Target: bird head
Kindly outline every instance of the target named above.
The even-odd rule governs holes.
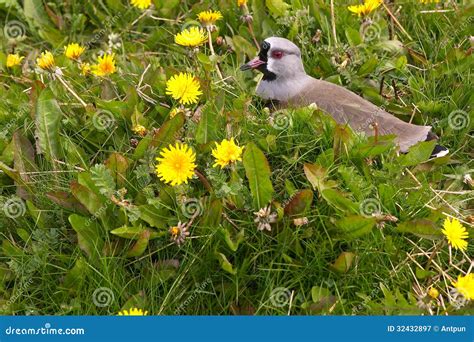
[[[262,42],[258,56],[246,64],[240,67],[241,71],[253,69],[258,70],[264,74],[263,80],[272,81],[278,78],[284,78],[289,79],[305,73],[301,57],[301,51],[294,43],[284,38],[276,37],[271,37],[266,39]]]

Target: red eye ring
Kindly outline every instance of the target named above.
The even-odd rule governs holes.
[[[283,52],[281,51],[273,51],[272,53],[272,57],[276,59],[281,59],[283,56]]]

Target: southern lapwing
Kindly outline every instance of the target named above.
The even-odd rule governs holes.
[[[258,56],[240,68],[242,70],[256,69],[264,74],[257,87],[256,93],[259,97],[276,102],[279,107],[295,107],[306,106],[314,103],[320,108],[330,115],[340,124],[348,124],[353,130],[370,135],[378,134],[383,135],[394,134],[401,152],[406,152],[412,146],[421,141],[437,139],[430,126],[421,126],[407,123],[345,88],[323,80],[316,79],[306,74],[301,57],[301,51],[295,44],[286,39],[278,37],[270,37],[263,41]],[[440,157],[448,154],[449,150],[437,144],[431,157]]]

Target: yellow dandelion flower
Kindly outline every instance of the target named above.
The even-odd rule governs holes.
[[[88,63],[82,63],[79,65],[81,72],[81,74],[85,76],[89,75],[91,72],[91,65]]]
[[[240,7],[245,6],[247,4],[247,0],[237,0],[237,5]]]
[[[132,127],[132,131],[136,134],[142,137],[144,137],[147,133],[147,129],[143,126],[138,124]]]
[[[151,0],[131,0],[131,3],[133,6],[142,10],[149,8],[151,6],[152,2]]]
[[[148,315],[148,311],[143,311],[142,309],[136,308],[132,308],[128,310],[125,309],[119,312],[118,315],[121,316],[144,316]]]
[[[21,62],[24,58],[22,55],[20,58],[19,54],[8,54],[6,61],[6,67],[8,68],[12,68],[21,64]]]
[[[175,35],[175,43],[183,46],[192,47],[197,47],[202,45],[206,42],[208,37],[205,31],[201,28],[196,27],[192,27],[183,31]]]
[[[175,146],[169,145],[169,147],[163,149],[160,153],[161,157],[157,157],[156,159],[158,163],[156,167],[156,174],[162,181],[173,186],[179,185],[183,183],[187,183],[189,179],[191,179],[194,174],[194,170],[196,167],[195,161],[196,159],[195,154],[188,145],[177,142]]]
[[[115,58],[115,54],[104,54],[103,56],[98,58],[98,62],[97,64],[92,66],[92,73],[97,76],[106,76],[112,74],[116,72]]]
[[[383,3],[383,0],[365,0],[363,4],[348,6],[348,10],[360,16],[362,15],[365,16],[371,13]]]
[[[44,70],[49,71],[54,71],[55,67],[56,67],[55,62],[55,60],[53,54],[49,51],[46,51],[42,52],[40,57],[37,58],[36,62],[38,67],[39,67]]]
[[[419,0],[420,2],[424,4],[431,3],[437,3],[440,1],[438,0]]]
[[[439,292],[436,288],[432,287],[428,290],[428,294],[431,298],[435,299],[438,298],[439,294]]]
[[[474,300],[474,273],[470,273],[465,276],[460,275],[458,278],[457,282],[454,282],[453,285],[460,294],[465,298],[469,300]]]
[[[222,19],[223,17],[220,11],[212,11],[208,10],[210,11],[204,11],[199,13],[198,16],[198,20],[205,26],[207,26],[214,25],[216,21]]]
[[[166,94],[171,96],[182,104],[193,104],[198,102],[198,98],[202,93],[200,90],[200,85],[198,81],[194,77],[194,76],[188,73],[180,73],[180,74],[172,76],[167,82]]]
[[[468,237],[468,233],[466,229],[458,220],[454,218],[451,220],[448,218],[446,218],[443,227],[442,232],[445,236],[447,238],[448,242],[453,248],[461,250],[466,250],[468,243],[466,240]]]
[[[72,43],[64,47],[64,54],[67,58],[71,59],[76,60],[84,53],[85,49],[85,47],[78,45],[80,44],[74,43]]]
[[[224,139],[220,144],[216,142],[216,148],[212,150],[212,154],[215,158],[215,162],[214,167],[221,166],[219,167],[223,168],[231,163],[242,160],[242,155],[243,147],[240,147],[234,143],[234,138],[229,139],[231,140]]]

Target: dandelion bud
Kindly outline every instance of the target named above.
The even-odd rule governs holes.
[[[241,15],[241,20],[245,23],[252,23],[253,21],[253,16],[250,14],[246,14],[242,16]]]

